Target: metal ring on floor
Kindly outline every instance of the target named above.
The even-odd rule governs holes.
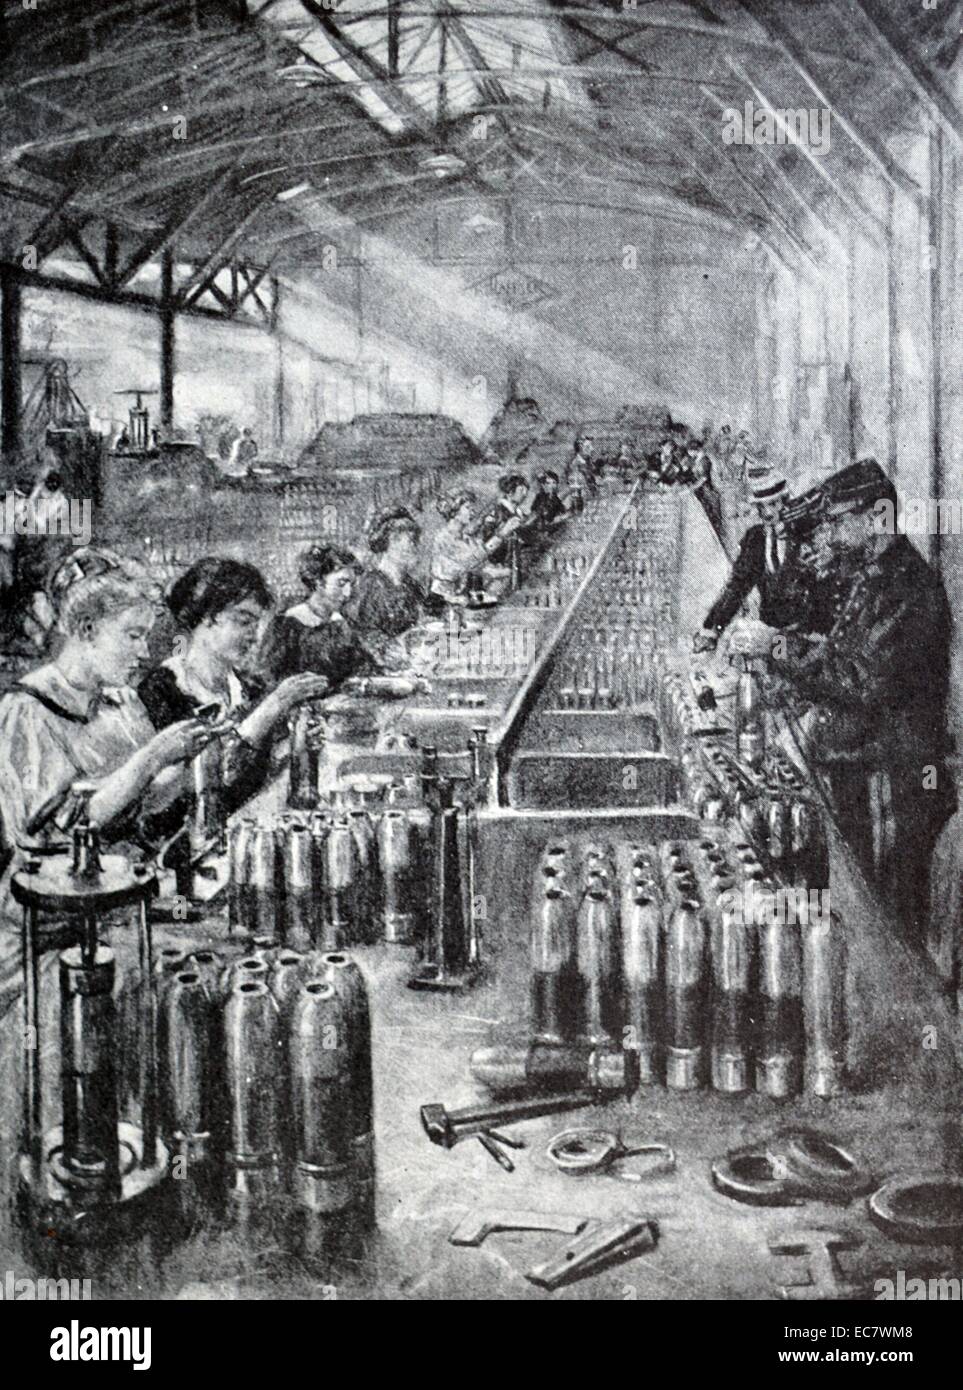
[[[937,1172],[912,1172],[896,1176],[887,1181],[870,1197],[868,1205],[872,1219],[890,1236],[906,1242],[957,1243],[963,1238],[963,1177]]]
[[[806,1127],[792,1126],[782,1129],[773,1140],[767,1142],[765,1150],[778,1171],[787,1171],[802,1182],[814,1197],[851,1199],[868,1193],[874,1186],[873,1176],[852,1154],[820,1131]]]
[[[764,1149],[735,1151],[713,1162],[711,1166],[712,1182],[718,1191],[735,1200],[752,1205],[767,1206],[800,1205],[801,1199],[797,1194],[797,1180],[780,1173]]]

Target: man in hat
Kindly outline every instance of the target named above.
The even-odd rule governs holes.
[[[787,572],[798,563],[799,539],[785,524],[784,515],[788,492],[785,478],[770,470],[755,470],[749,484],[761,523],[748,528],[743,537],[728,580],[722,592],[707,614],[701,630],[693,639],[693,652],[700,653],[715,650],[720,635],[729,625],[753,590],[759,594],[759,617],[763,623],[776,628],[795,626],[799,616],[787,602]]]
[[[798,714],[808,713],[810,759],[828,781],[838,826],[863,867],[891,905],[910,939],[919,940],[926,920],[929,864],[933,846],[953,802],[945,763],[951,617],[942,582],[913,544],[891,524],[896,502],[896,489],[875,460],[867,459],[848,466],[825,482],[826,513],[821,536],[849,575],[848,588],[825,642],[805,656],[781,662],[781,695]]]

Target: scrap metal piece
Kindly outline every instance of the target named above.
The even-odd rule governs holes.
[[[854,1231],[815,1227],[782,1233],[769,1239],[769,1250],[774,1255],[786,1255],[806,1258],[810,1277],[806,1283],[778,1285],[780,1297],[788,1301],[833,1301],[861,1299],[866,1296],[866,1288],[847,1280],[838,1261],[840,1252],[858,1250],[864,1243],[861,1237]]]
[[[547,1156],[561,1171],[576,1174],[605,1173],[624,1181],[636,1182],[675,1171],[676,1163],[675,1153],[668,1145],[658,1142],[627,1144],[620,1135],[603,1129],[574,1128],[556,1135],[550,1140],[546,1150]],[[624,1171],[613,1168],[621,1159],[635,1156],[643,1157],[651,1160],[642,1171]]]
[[[552,1259],[534,1267],[524,1275],[529,1281],[551,1291],[597,1272],[611,1262],[620,1261],[654,1249],[657,1242],[658,1230],[655,1221],[636,1213],[591,1228],[568,1245]]]
[[[810,1195],[820,1199],[849,1201],[870,1191],[876,1182],[871,1172],[852,1153],[818,1130],[799,1126],[783,1128],[766,1146],[767,1153],[779,1171],[786,1171],[806,1184]]]
[[[749,1148],[732,1152],[713,1162],[710,1169],[713,1186],[724,1195],[747,1204],[763,1206],[785,1206],[800,1205],[803,1199],[798,1182],[779,1170],[763,1149]]]
[[[576,1235],[588,1225],[588,1217],[558,1213],[540,1213],[521,1210],[503,1212],[469,1213],[450,1234],[449,1241],[452,1245],[479,1247],[490,1234],[508,1231],[550,1231]]]
[[[807,1199],[846,1203],[871,1191],[874,1180],[869,1170],[844,1148],[817,1130],[794,1126],[785,1128],[770,1138],[731,1151],[711,1165],[712,1184],[725,1195],[746,1203],[765,1206],[796,1205]]]

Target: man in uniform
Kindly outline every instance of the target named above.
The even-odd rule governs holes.
[[[824,643],[804,656],[782,662],[778,694],[808,725],[808,756],[829,783],[838,827],[870,878],[893,909],[908,939],[919,942],[926,919],[929,865],[933,846],[953,802],[945,764],[951,618],[942,582],[909,539],[881,521],[895,516],[896,490],[874,459],[849,465],[824,483],[830,543],[849,577],[848,589]]]

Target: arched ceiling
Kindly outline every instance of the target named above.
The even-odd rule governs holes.
[[[199,256],[226,244],[283,271],[308,267],[329,226],[357,225],[383,236],[412,212],[457,196],[489,201],[491,219],[509,225],[511,200],[524,196],[737,227],[789,262],[818,261],[827,240],[852,220],[869,234],[886,234],[860,191],[867,172],[904,196],[925,201],[927,182],[902,158],[899,135],[933,129],[963,149],[959,56],[963,7],[958,0],[895,7],[890,0],[610,0],[579,4],[547,0],[289,0],[41,0],[35,10],[4,0],[0,193],[7,257],[29,233],[49,231],[67,213],[72,227],[107,218],[147,250],[176,242]],[[722,140],[724,114],[747,103],[772,114],[809,108],[831,111],[832,144],[823,155],[792,139],[766,147],[727,145]]]

